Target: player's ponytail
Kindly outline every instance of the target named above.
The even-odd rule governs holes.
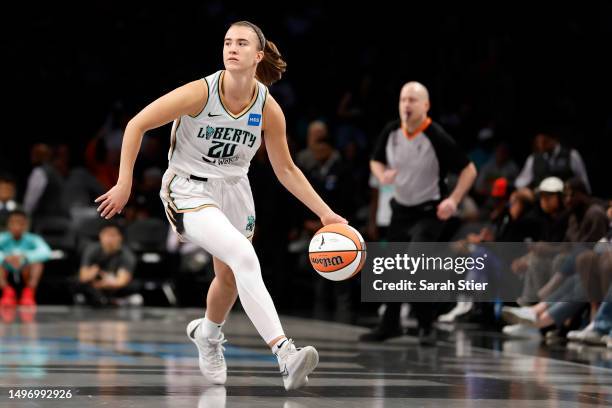
[[[255,32],[259,40],[259,50],[264,50],[264,57],[258,65],[256,71],[256,77],[259,81],[268,86],[281,79],[282,75],[286,70],[287,63],[283,59],[277,47],[273,42],[266,40],[261,29],[254,24],[247,21],[240,21],[231,25],[237,25],[249,27]]]
[[[281,79],[282,75],[286,70],[287,65],[274,43],[270,41],[266,41],[263,60],[258,64],[256,74],[258,80],[268,86]]]

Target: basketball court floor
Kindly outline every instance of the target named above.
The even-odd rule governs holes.
[[[420,348],[415,338],[406,336],[383,344],[366,344],[355,341],[364,328],[298,318],[282,317],[286,333],[300,345],[312,344],[319,350],[321,362],[306,388],[289,392],[284,391],[275,360],[246,317],[239,313],[232,315],[225,327],[227,342],[228,381],[225,386],[211,386],[204,383],[197,364],[197,350],[184,334],[185,324],[202,313],[194,309],[168,309],[94,310],[81,308],[41,306],[34,317],[18,309],[13,316],[2,311],[5,323],[0,323],[0,407],[215,407],[277,407],[292,408],[315,407],[496,407],[597,407],[612,406],[612,353],[603,348],[554,347],[543,349],[537,339],[509,340],[497,334],[459,330],[439,341],[436,348]],[[9,398],[22,391],[53,390],[72,395],[71,399]]]

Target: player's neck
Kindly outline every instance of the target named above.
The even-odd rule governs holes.
[[[223,77],[221,91],[225,100],[240,102],[246,100],[250,100],[252,96],[254,84],[255,84],[253,76],[249,74],[232,73],[228,71],[225,71]]]

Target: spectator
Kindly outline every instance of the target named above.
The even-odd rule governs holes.
[[[17,209],[20,205],[15,201],[16,191],[16,183],[14,178],[8,174],[0,174],[0,231],[5,230],[8,216],[11,212]]]
[[[307,146],[296,155],[296,164],[306,173],[311,171],[318,166],[318,161],[316,157],[317,153],[316,151],[321,141],[329,138],[328,126],[323,121],[317,120],[312,122],[308,125],[307,136]]]
[[[517,165],[510,156],[510,151],[508,145],[503,143],[496,147],[494,156],[485,163],[479,172],[475,187],[478,194],[485,197],[490,195],[495,181],[500,178],[506,179],[510,185],[514,184],[514,181],[518,175],[519,169]]]
[[[588,190],[588,186],[580,178],[574,178],[567,181],[565,185],[565,203],[570,211],[570,215],[568,229],[566,235],[566,240],[570,242],[596,242],[607,234],[609,222],[605,210],[599,202],[589,195]]]
[[[119,305],[126,302],[137,305],[142,303],[142,298],[137,292],[137,288],[132,279],[136,263],[136,258],[132,251],[123,243],[123,235],[118,225],[111,223],[103,225],[99,233],[99,242],[93,242],[85,249],[82,258],[77,285],[75,289],[75,303],[80,304],[86,302],[92,306],[105,306],[111,304]]]
[[[43,263],[49,259],[51,254],[50,248],[40,236],[28,232],[29,226],[28,218],[25,212],[21,210],[14,210],[9,214],[7,222],[7,231],[0,233],[0,287],[3,291],[0,306],[16,306],[16,292],[14,287],[23,287],[19,303],[24,306],[35,306],[35,292],[43,272]]]
[[[134,190],[133,201],[132,205],[137,214],[133,217],[136,219],[153,218],[165,219],[164,206],[159,202],[159,187],[161,184],[163,172],[162,170],[156,167],[151,167],[144,170],[142,180]]]
[[[554,274],[544,287],[540,289],[539,294],[540,298],[548,297],[559,287],[564,280],[576,271],[576,259],[586,248],[582,244],[596,242],[607,234],[609,222],[604,209],[599,202],[587,193],[586,186],[579,178],[573,178],[565,183],[565,202],[568,212],[568,226],[563,240],[572,243],[579,243],[579,245],[574,245],[568,253],[562,253],[554,260]]]
[[[68,216],[68,212],[63,203],[63,194],[65,182],[65,178],[67,175],[67,150],[63,148],[58,149],[55,156],[52,158],[53,153],[50,147],[44,144],[36,144],[32,150],[32,163],[34,167],[28,179],[24,200],[24,209],[36,222],[36,218],[50,216]]]
[[[584,245],[576,245],[565,256],[559,269],[540,291],[542,298],[546,297],[546,301],[537,304],[531,307],[523,307],[519,308],[503,307],[503,315],[506,320],[513,323],[522,323],[542,328],[555,324],[559,328],[564,328],[565,321],[580,311],[586,304],[580,300],[586,300],[593,291],[589,281],[600,281],[601,276],[609,275],[609,253],[600,254],[590,250]],[[586,191],[586,187],[580,179],[574,178],[565,183],[565,200],[570,213],[569,225],[565,240],[580,244],[596,242],[603,238],[607,237],[609,220],[604,210]],[[593,273],[593,267],[596,263],[597,276],[585,276]],[[607,291],[607,287],[596,287],[598,293]],[[591,329],[587,325],[586,332]],[[576,274],[577,269],[581,274]]]
[[[583,182],[586,187],[586,191],[590,193],[590,186],[585,165],[580,155],[575,149],[571,149],[562,145],[559,141],[558,137],[551,133],[537,133],[534,143],[535,151],[528,157],[519,175],[516,180],[515,185],[518,188],[526,187],[535,188],[544,178],[554,176],[566,181],[573,177],[577,177]]]
[[[563,182],[559,178],[550,177],[543,180],[538,188],[539,202],[539,209],[537,216],[539,226],[538,243],[532,245],[528,254],[514,261],[512,267],[514,272],[523,276],[523,292],[517,303],[522,306],[541,300],[538,292],[552,276],[554,255],[559,252],[559,247],[555,244],[563,241],[567,228],[567,215],[564,209],[562,193],[564,188]]]
[[[533,192],[526,188],[514,191],[510,196],[508,210],[499,217],[496,223],[495,241],[500,242],[520,242],[531,241],[538,236],[538,224],[536,219],[534,218],[532,210],[535,200]]]

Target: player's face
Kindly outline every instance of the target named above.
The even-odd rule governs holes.
[[[254,68],[260,62],[263,57],[263,51],[259,50],[260,44],[256,33],[251,28],[243,26],[232,26],[226,34],[224,42],[223,54],[224,64],[227,71],[237,71]]]
[[[415,88],[410,86],[405,86],[400,93],[399,108],[399,112],[402,122],[407,123],[417,123],[423,120],[426,116],[429,109],[429,102],[427,98]]]

